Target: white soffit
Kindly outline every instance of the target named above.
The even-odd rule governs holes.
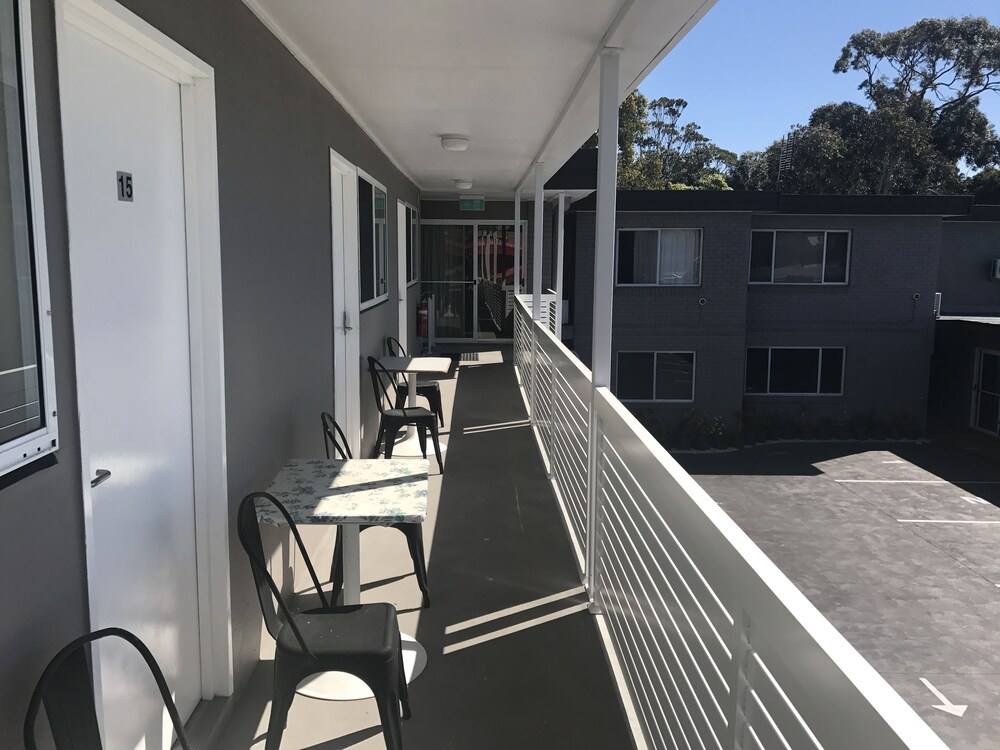
[[[503,194],[532,183],[532,162],[544,160],[548,177],[596,130],[600,49],[606,46],[621,47],[621,98],[625,97],[712,6],[716,0],[307,0],[243,0],[271,30],[332,93],[387,155],[425,193],[454,193],[454,178],[470,179],[477,193]],[[466,152],[446,152],[439,143],[443,134],[467,135],[471,142]]]

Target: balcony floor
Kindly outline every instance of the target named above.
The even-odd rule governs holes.
[[[432,475],[425,528],[432,607],[422,612],[403,537],[392,530],[374,529],[362,534],[362,601],[390,601],[399,609],[401,630],[415,635],[429,653],[426,670],[411,685],[412,719],[402,724],[406,750],[469,749],[626,749],[633,745],[594,620],[582,607],[583,598],[573,554],[517,389],[509,346],[465,355],[453,378],[441,381],[449,421],[445,476]],[[296,696],[281,745],[282,750],[376,749],[384,747],[374,701],[330,702]],[[263,659],[233,705],[212,746],[221,750],[263,749],[266,735],[272,663]],[[514,612],[472,628],[448,632],[450,626],[565,592],[567,596],[541,606]],[[320,569],[329,567],[329,551],[313,554]]]

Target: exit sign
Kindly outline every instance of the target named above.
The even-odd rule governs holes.
[[[485,196],[466,196],[459,199],[459,211],[485,211]]]

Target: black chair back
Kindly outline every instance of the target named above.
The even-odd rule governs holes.
[[[329,604],[320,584],[314,568],[296,525],[282,503],[265,491],[248,494],[242,501],[238,511],[237,524],[238,537],[249,559],[265,624],[271,636],[276,639],[283,624],[290,626],[304,653],[314,658],[292,616],[292,611],[269,571],[264,553],[256,507],[258,501],[269,503],[279,511],[289,528],[308,571],[323,608],[328,608]]]
[[[327,412],[322,412],[321,415],[327,459],[349,459],[353,457],[346,437],[339,425],[331,414]]]
[[[390,336],[386,338],[386,348],[389,356],[396,356],[403,357],[407,356],[405,350],[398,339]]]
[[[45,669],[31,697],[24,725],[24,742],[27,750],[39,750],[35,733],[39,711],[44,708],[56,750],[99,750],[103,747],[97,722],[92,676],[91,643],[106,638],[118,638],[131,644],[145,661],[155,681],[174,728],[179,746],[184,750],[191,750],[168,685],[152,654],[142,641],[132,633],[120,628],[106,628],[77,638],[58,652]]]
[[[399,389],[395,377],[377,360],[369,355],[368,362],[376,404],[380,413],[384,414],[386,408],[384,404],[388,403],[391,410],[398,403]]]

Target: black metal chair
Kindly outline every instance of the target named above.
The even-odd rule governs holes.
[[[237,516],[238,537],[249,558],[266,628],[276,642],[273,694],[265,750],[278,750],[296,688],[302,680],[314,674],[331,671],[347,672],[364,681],[373,692],[378,707],[386,745],[389,750],[402,750],[400,704],[403,718],[411,718],[400,637],[395,608],[387,603],[335,607],[330,605],[321,587],[296,525],[283,505],[267,492],[256,492],[244,497]],[[281,513],[291,532],[322,606],[296,613],[288,604],[267,568],[257,516],[257,501],[268,502]]]
[[[402,532],[406,538],[417,581],[422,594],[422,608],[429,608],[430,604],[422,529],[422,523],[395,523],[388,526]],[[345,435],[331,414],[322,411],[321,418],[323,426],[327,458],[349,459],[353,457]],[[331,580],[333,584],[331,599],[336,600],[343,586],[343,552],[341,534],[338,526],[334,553],[331,569]],[[358,530],[363,531],[373,526],[369,525],[360,525]]]
[[[422,455],[426,458],[426,445],[427,431],[430,431],[440,472],[443,473],[443,467],[436,416],[430,411],[422,407],[397,406],[396,408],[386,408],[386,404],[399,404],[400,391],[397,381],[374,357],[369,356],[368,360],[376,404],[380,414],[380,422],[378,434],[375,444],[375,457],[379,453],[384,440],[386,458],[391,458],[394,443],[401,429],[412,425],[417,429]]]
[[[136,649],[146,663],[155,681],[174,728],[180,748],[187,750],[191,748],[165,678],[150,651],[138,637],[126,630],[112,627],[99,630],[75,639],[59,651],[45,669],[31,697],[24,725],[24,742],[27,750],[39,750],[35,732],[39,712],[43,705],[56,750],[99,750],[103,747],[97,720],[92,679],[90,647],[93,642],[107,638],[118,638],[127,642]]]
[[[437,415],[440,426],[444,427],[443,404],[439,383],[432,381],[421,382],[418,380],[416,387],[417,396],[427,399],[430,410]],[[387,337],[385,343],[389,356],[407,357],[406,350],[395,337]],[[407,395],[405,391],[400,390],[400,395],[404,402]],[[398,408],[406,404],[399,400],[395,405]]]

